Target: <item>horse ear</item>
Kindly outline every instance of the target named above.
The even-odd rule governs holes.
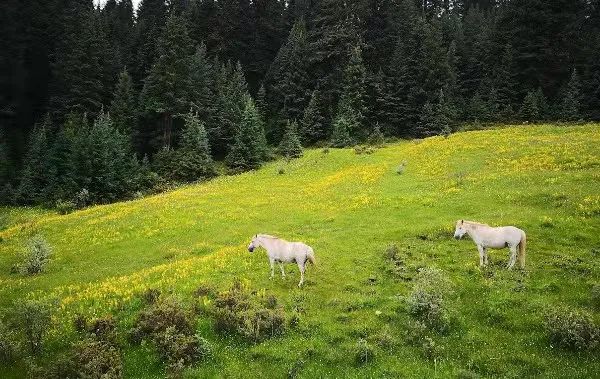
[[[464,224],[464,220],[461,220],[461,224]]]

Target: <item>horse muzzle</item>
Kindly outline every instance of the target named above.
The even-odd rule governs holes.
[[[249,247],[248,250],[251,254],[254,250],[254,247]]]

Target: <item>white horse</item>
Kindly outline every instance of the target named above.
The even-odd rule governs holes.
[[[271,268],[271,273],[270,278],[273,279],[274,275],[274,266],[277,261],[280,266],[282,278],[285,278],[285,274],[283,264],[296,262],[302,275],[298,286],[301,287],[304,282],[304,275],[306,267],[306,263],[309,262],[314,265],[315,259],[313,249],[309,246],[300,242],[289,242],[279,238],[263,234],[257,234],[252,239],[248,247],[249,252],[253,252],[257,247],[263,247],[267,252]]]
[[[459,220],[456,225],[454,236],[457,239],[463,238],[464,234],[468,234],[478,247],[480,258],[480,267],[488,264],[487,248],[500,249],[508,247],[511,253],[507,268],[512,269],[518,258],[521,268],[525,268],[526,235],[524,231],[513,226],[497,227],[491,227],[485,224],[461,220]]]

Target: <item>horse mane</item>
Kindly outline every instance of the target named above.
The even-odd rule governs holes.
[[[276,239],[280,239],[277,237],[265,234],[258,234],[257,236],[261,238]]]
[[[489,228],[489,225],[488,224],[471,221],[468,221],[464,220],[464,223],[477,226],[488,226]]]

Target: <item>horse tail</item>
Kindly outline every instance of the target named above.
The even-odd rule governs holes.
[[[311,248],[309,248],[309,250],[307,254],[307,258],[309,262],[313,265],[316,265],[316,262],[313,249]]]
[[[518,257],[519,263],[521,268],[525,268],[526,248],[526,236],[525,232],[521,231],[521,239],[519,245],[519,252]]]

